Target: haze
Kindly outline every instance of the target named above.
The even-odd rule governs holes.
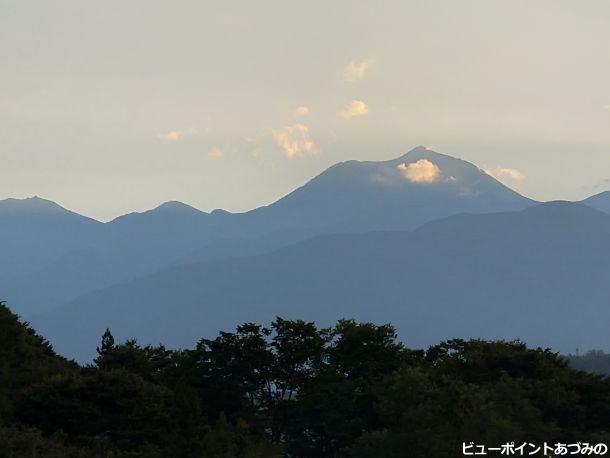
[[[128,2],[0,0],[0,171],[0,198],[39,195],[101,220],[175,199],[205,209],[245,210],[274,201],[335,162],[352,159],[377,160],[393,158],[420,143],[476,163],[531,199],[579,199],[610,188],[610,26],[610,4],[602,1],[424,2],[230,2],[133,0]]]

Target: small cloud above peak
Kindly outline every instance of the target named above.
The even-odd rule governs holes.
[[[360,60],[352,60],[347,66],[344,70],[343,75],[343,79],[345,82],[352,83],[363,78],[364,76],[375,62],[375,58],[368,58]]]
[[[304,116],[309,114],[310,113],[310,109],[306,106],[299,106],[295,108],[294,113],[295,115],[300,116]]]
[[[346,119],[350,119],[354,117],[361,116],[368,114],[368,107],[363,101],[359,100],[353,100],[340,112],[341,116]]]
[[[158,134],[157,137],[158,138],[162,140],[171,141],[176,141],[180,140],[183,136],[184,134],[180,131],[168,131],[170,132]]]
[[[286,156],[291,158],[316,155],[319,151],[315,142],[312,138],[308,127],[302,124],[294,124],[296,125],[286,127],[280,131],[273,131],[273,136],[278,146],[280,146]]]
[[[208,156],[209,156],[216,159],[221,158],[224,154],[223,150],[221,148],[217,147],[212,147],[208,152]]]
[[[185,136],[189,135],[193,135],[197,133],[197,130],[193,128],[190,128],[185,130],[174,130],[163,133],[157,134],[157,138],[161,140],[168,141],[177,141],[182,140]]]

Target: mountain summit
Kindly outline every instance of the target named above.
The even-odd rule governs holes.
[[[22,199],[10,198],[4,200],[0,200],[0,215],[13,214],[26,214],[28,213],[37,214],[63,213],[67,214],[71,212],[54,202],[49,200],[36,196]]]
[[[82,248],[99,232],[103,224],[95,220],[78,214],[66,209],[52,201],[36,197],[22,199],[7,199],[0,201],[0,257],[3,261],[0,267],[0,276],[17,274],[41,268],[53,261],[67,252]]]
[[[208,214],[191,206],[179,201],[168,201],[158,206],[153,209],[142,212],[134,212],[119,216],[110,222],[110,225],[121,224],[128,224],[136,221],[145,223],[152,220],[157,220],[165,218],[173,218],[177,217],[188,218],[202,218],[208,215]]]
[[[281,221],[283,226],[298,225],[302,227],[325,227],[337,231],[355,232],[373,230],[411,229],[431,220],[464,212],[475,213],[520,210],[535,203],[512,190],[469,162],[436,152],[420,146],[397,158],[386,161],[349,161],[336,164],[301,187],[268,207],[263,207],[249,213],[268,221]]]

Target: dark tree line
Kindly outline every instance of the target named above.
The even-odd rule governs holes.
[[[549,442],[570,441],[608,442],[610,438],[610,382],[604,377],[569,368],[566,360],[548,350],[530,349],[520,342],[446,341],[425,351],[408,349],[399,342],[392,326],[341,320],[332,329],[319,329],[312,323],[277,318],[268,328],[248,322],[232,332],[222,332],[214,339],[201,339],[194,349],[175,351],[159,346],[142,346],[133,340],[116,344],[109,330],[104,334],[94,363],[83,367],[56,355],[47,343],[3,305],[0,309],[0,457],[363,457],[460,457],[462,441],[496,444],[509,441]]]

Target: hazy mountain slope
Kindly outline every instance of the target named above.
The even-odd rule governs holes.
[[[106,224],[106,231],[114,240],[123,242],[148,244],[157,243],[165,243],[168,239],[198,240],[218,237],[226,230],[223,223],[212,214],[204,212],[183,203],[175,201],[169,201],[151,210],[140,213],[130,213],[116,218]]]
[[[606,192],[599,193],[581,201],[581,203],[604,212],[610,214],[610,191],[604,191]]]
[[[0,276],[11,276],[34,271],[48,264],[66,252],[84,248],[95,242],[97,236],[103,227],[102,223],[67,210],[53,202],[36,197],[25,199],[8,199],[0,201],[0,256],[3,262],[0,268]]]
[[[152,272],[193,251],[197,247],[219,240],[228,231],[216,228],[208,214],[178,202],[168,202],[150,211],[125,215],[105,224],[100,224],[98,230],[89,237],[90,243],[85,246],[70,246],[53,260],[37,270],[6,279],[0,279],[0,296],[7,300],[24,316],[49,309],[88,291],[102,288]]]
[[[85,293],[134,279],[139,276],[150,274],[164,267],[201,262],[215,261],[238,256],[251,256],[268,252],[307,238],[312,235],[312,231],[285,230],[276,232],[266,236],[250,239],[238,239],[216,240],[198,248],[199,244],[184,245],[182,239],[174,239],[176,243],[170,246],[166,245],[163,251],[155,251],[151,253],[134,253],[134,247],[111,246],[105,251],[101,245],[98,249],[85,250],[69,253],[57,261],[36,272],[11,278],[4,282],[0,279],[1,297],[8,299],[22,316],[29,318],[34,314],[38,314],[52,309]]]
[[[320,227],[341,232],[360,232],[374,230],[397,230],[412,229],[426,222],[463,212],[477,213],[518,210],[535,203],[505,186],[471,163],[432,151],[422,147],[417,147],[405,155],[389,161],[373,162],[350,161],[336,164],[298,189],[271,205],[247,213],[253,224],[260,221],[277,222],[277,227]]]
[[[407,230],[436,219],[464,212],[479,213],[520,210],[536,203],[505,186],[472,164],[422,147],[418,147],[404,155],[388,161],[350,161],[336,164],[285,197],[270,205],[239,214],[221,213],[227,225],[234,228],[233,236],[242,236],[241,240],[231,240],[207,245],[178,261],[199,262],[231,256],[256,254],[319,234],[368,232],[374,230]],[[417,164],[421,160],[428,161],[439,169],[438,177],[433,182],[412,182],[404,176],[402,165]]]
[[[610,314],[607,299],[610,295],[610,216],[578,204],[555,202],[534,207],[520,212],[479,215],[459,215],[425,225],[414,232],[380,232],[363,234],[320,236],[265,255],[181,266],[85,296],[53,313],[33,319],[33,323],[50,338],[58,350],[74,357],[90,356],[98,337],[108,325],[118,337],[137,337],[147,342],[165,342],[171,345],[190,345],[198,338],[247,320],[270,321],[276,314],[315,320],[323,324],[345,317],[394,323],[410,345],[421,346],[449,337],[522,338],[533,344],[551,345],[560,351],[572,351],[576,348],[610,348],[606,327]]]
[[[150,211],[125,215],[105,224],[97,223],[70,212],[48,201],[41,207],[44,214],[50,208],[61,209],[62,216],[90,222],[91,227],[82,225],[75,229],[54,231],[52,239],[40,235],[53,225],[31,219],[17,220],[11,233],[4,238],[18,241],[12,257],[17,268],[0,275],[0,297],[9,300],[15,309],[26,316],[49,309],[85,293],[153,272],[169,264],[202,262],[230,257],[260,254],[317,234],[411,229],[431,220],[466,211],[474,213],[520,209],[532,204],[531,200],[525,198],[506,187],[470,163],[419,147],[394,160],[378,162],[351,161],[335,165],[292,193],[271,205],[240,214],[217,211],[208,214],[179,202],[168,202]],[[25,207],[28,200],[16,202],[19,208]],[[0,212],[0,225],[6,220]],[[8,250],[0,247],[0,256]],[[30,247],[36,247],[35,254],[31,253]]]

